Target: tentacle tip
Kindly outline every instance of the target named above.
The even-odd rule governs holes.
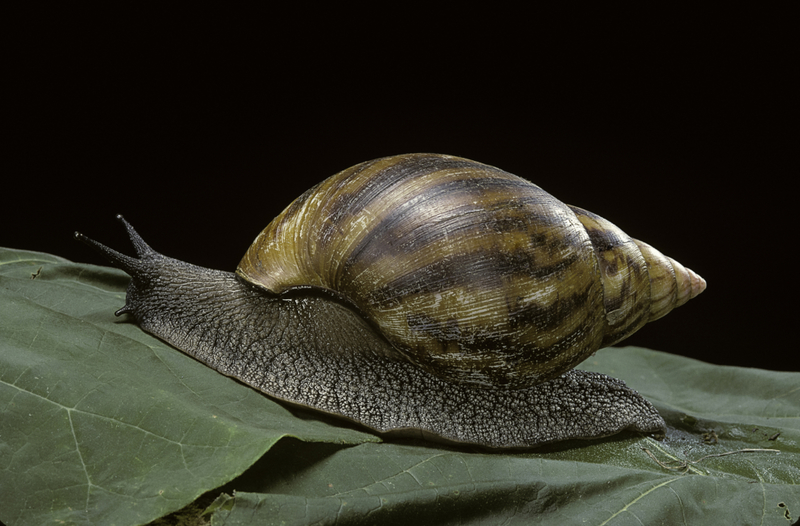
[[[76,230],[73,234],[73,239],[83,243],[90,246],[96,246],[97,244],[95,241],[82,233]]]

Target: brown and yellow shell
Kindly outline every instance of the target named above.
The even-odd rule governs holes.
[[[600,348],[616,343],[704,290],[702,278],[646,244],[633,239],[604,218],[576,207],[568,206],[530,182],[499,169],[462,158],[431,154],[412,154],[384,158],[358,164],[327,179],[299,197],[260,233],[237,267],[238,276],[277,294],[298,287],[322,287],[352,302],[402,354],[431,373],[450,381],[488,387],[523,388],[560,375]]]

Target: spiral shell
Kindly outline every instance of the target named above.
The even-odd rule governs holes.
[[[619,341],[698,294],[706,287],[702,278],[593,213],[563,203],[530,182],[499,169],[462,158],[430,154],[393,156],[362,163],[336,174],[300,196],[260,233],[237,267],[237,274],[246,281],[278,294],[297,287],[326,288],[355,305],[406,358],[445,380],[484,387],[523,388],[560,375],[600,348]]]

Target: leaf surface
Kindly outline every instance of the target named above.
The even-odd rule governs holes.
[[[7,524],[142,524],[185,506],[204,492],[228,483],[225,490],[236,493],[213,512],[212,523],[230,525],[282,521],[287,524],[407,524],[411,522],[450,524],[699,524],[792,524],[800,515],[800,374],[718,366],[639,348],[605,349],[580,366],[621,378],[655,404],[671,428],[665,441],[625,434],[596,441],[572,441],[529,451],[499,452],[405,440],[378,443],[378,438],[326,419],[289,409],[178,352],[112,312],[123,305],[128,276],[118,270],[72,263],[56,256],[0,248],[0,519]]]

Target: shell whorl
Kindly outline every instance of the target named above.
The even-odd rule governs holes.
[[[444,379],[480,386],[525,387],[562,374],[602,346],[617,342],[701,291],[701,279],[648,246],[634,240],[600,216],[564,204],[532,183],[496,168],[458,157],[417,153],[364,162],[330,177],[298,198],[260,233],[235,271],[242,279],[278,294],[299,286],[329,289],[353,303],[405,357]]]
[[[589,234],[599,262],[600,278],[603,285],[606,328],[602,347],[612,345],[628,337],[648,322],[656,320],[699,294],[705,289],[706,283],[699,275],[645,243],[630,237],[611,222],[593,213],[574,206],[570,206]]]

